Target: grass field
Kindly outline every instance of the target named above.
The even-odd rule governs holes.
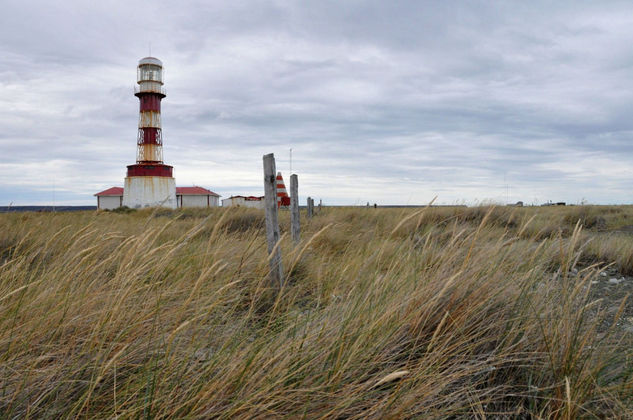
[[[540,208],[325,209],[311,220],[302,219],[302,242],[294,249],[289,238],[288,213],[281,212],[283,261],[287,279],[281,292],[269,286],[263,213],[244,209],[213,210],[0,214],[0,417],[6,418],[423,418],[471,417],[476,418],[633,418],[633,315],[625,298],[633,283],[630,278],[612,287],[601,272],[627,277],[633,273],[633,207],[580,206]]]

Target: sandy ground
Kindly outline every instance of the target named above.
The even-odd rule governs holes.
[[[614,318],[618,311],[623,300],[626,299],[622,314],[616,322],[615,328],[616,336],[633,341],[633,277],[623,275],[613,268],[609,268],[600,272],[597,278],[591,280],[590,289],[590,298],[592,301],[599,300],[599,307],[605,309],[608,315],[606,319],[601,323],[599,332],[604,334],[613,324]]]

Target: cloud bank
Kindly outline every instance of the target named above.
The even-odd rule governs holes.
[[[293,149],[293,171],[300,175],[300,195],[321,198],[327,204],[422,204],[437,196],[440,203],[514,202],[541,203],[548,200],[572,202],[631,203],[633,186],[632,120],[633,6],[627,2],[603,2],[578,6],[577,2],[431,2],[336,1],[124,2],[27,2],[6,0],[0,24],[0,204],[94,204],[93,193],[124,182],[125,166],[134,162],[139,101],[132,94],[138,60],[149,53],[164,61],[167,96],[163,103],[164,161],[174,166],[177,185],[202,185],[225,196],[263,193],[261,155],[274,151],[278,168],[288,176],[288,149]]]

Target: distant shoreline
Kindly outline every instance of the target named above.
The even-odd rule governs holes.
[[[97,210],[97,206],[41,206],[34,205],[30,206],[0,206],[0,213],[19,212],[64,212]],[[422,208],[428,206],[424,204],[418,205],[378,205],[377,208]],[[331,205],[325,206],[322,207],[338,208],[345,207],[366,207],[366,205]],[[465,205],[433,205],[430,207],[468,207]],[[305,208],[305,206],[300,206],[300,208]],[[373,208],[372,204],[369,208]]]
[[[95,210],[98,208],[95,206],[40,206],[35,205],[31,206],[0,206],[0,213],[17,212],[61,212],[80,211]]]

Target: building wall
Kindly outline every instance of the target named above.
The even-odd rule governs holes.
[[[222,206],[225,207],[237,206],[253,208],[264,209],[264,200],[251,201],[253,200],[246,200],[242,197],[235,197],[222,200]]]
[[[181,207],[212,207],[217,206],[217,197],[210,196],[204,195],[181,195],[179,203]],[[215,204],[213,198],[215,198]]]
[[[177,208],[175,178],[163,177],[139,176],[141,177],[126,177],[125,180],[123,200],[123,205],[132,208],[154,207],[159,206],[171,208]]]
[[[181,207],[207,207],[207,196],[197,195],[181,195]]]
[[[209,195],[177,195],[177,202],[179,208],[184,207],[218,207],[219,203],[219,200],[217,196]]]
[[[120,196],[97,196],[98,204],[98,209],[105,210],[110,210],[115,209],[121,207],[122,197]]]

